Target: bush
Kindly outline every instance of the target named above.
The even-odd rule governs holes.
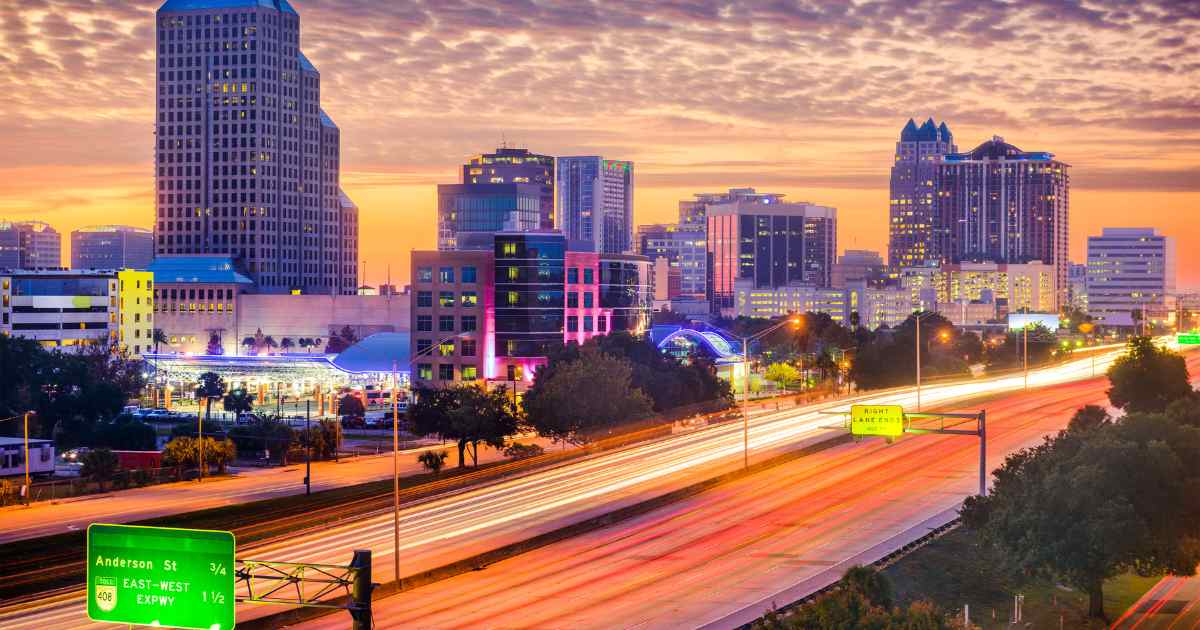
[[[444,450],[440,451],[426,451],[420,454],[417,459],[420,464],[426,469],[433,473],[435,476],[439,474],[444,465],[448,455],[447,451]]]
[[[82,458],[81,476],[94,479],[97,483],[101,492],[105,491],[105,484],[112,479],[120,469],[120,464],[118,458],[110,449],[103,448],[89,450]]]
[[[544,454],[544,450],[540,445],[530,444],[513,443],[504,450],[503,454],[510,459],[515,460],[526,459],[539,456]]]

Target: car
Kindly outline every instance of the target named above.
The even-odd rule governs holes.
[[[254,424],[260,420],[258,416],[252,413],[240,413],[236,419],[236,424],[242,426]]]
[[[364,418],[360,415],[348,415],[341,418],[342,427],[346,429],[364,428],[366,425]]]

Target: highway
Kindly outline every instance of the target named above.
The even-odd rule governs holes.
[[[1120,618],[1112,626],[1112,630],[1194,630],[1200,627],[1200,575],[1191,577],[1165,577],[1154,586]]]
[[[649,498],[741,466],[741,423],[729,423],[607,453],[407,507],[401,513],[401,574],[409,575]],[[392,515],[385,513],[317,532],[298,534],[288,541],[239,550],[239,557],[279,561],[346,563],[355,548],[371,548],[375,555],[375,581],[392,580]],[[824,439],[839,432],[826,428],[833,420],[822,411],[846,411],[850,402],[845,400],[763,415],[751,421],[750,444],[755,459]],[[0,611],[0,627],[40,629],[87,627],[81,593],[18,611]],[[1025,386],[1022,374],[924,387],[922,397],[927,409],[985,395],[1019,391]],[[1030,387],[1058,385],[1088,379],[1106,369],[1116,352],[1095,359],[1080,359],[1030,373]],[[860,397],[873,403],[905,405],[911,411],[916,401],[911,387]],[[271,613],[272,607],[246,605],[239,608],[239,620]],[[946,504],[958,501],[966,493],[958,490]],[[836,466],[822,474],[836,474]]]

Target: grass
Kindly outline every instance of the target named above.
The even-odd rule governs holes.
[[[1027,628],[1070,628],[1099,629],[1107,627],[1102,621],[1087,619],[1087,594],[1055,584],[1048,580],[1031,578],[1000,569],[1003,563],[997,552],[980,544],[975,534],[960,527],[906,556],[884,570],[894,587],[897,601],[903,605],[919,599],[931,600],[946,610],[961,611],[964,604],[969,604],[972,622],[987,630],[1011,628],[1014,594],[1024,594],[1022,621]],[[1132,575],[1121,575],[1105,583],[1105,610],[1110,620],[1114,620],[1156,583],[1159,578],[1144,578]]]

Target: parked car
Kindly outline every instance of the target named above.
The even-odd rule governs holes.
[[[346,429],[365,428],[366,424],[362,415],[348,415],[341,418],[342,427]]]

